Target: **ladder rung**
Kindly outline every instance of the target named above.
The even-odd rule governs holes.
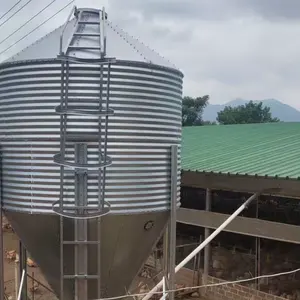
[[[68,245],[78,245],[82,244],[89,245],[97,245],[101,242],[97,241],[63,241],[63,244]]]
[[[90,47],[74,46],[69,46],[68,48],[72,50],[72,49],[75,50],[101,50],[101,48],[99,47]]]
[[[66,279],[97,279],[100,277],[97,275],[82,275],[76,274],[78,275],[63,275],[63,278]]]
[[[74,33],[74,36],[86,36],[95,37],[99,37],[100,35],[101,34],[93,33]]]
[[[91,21],[93,22],[89,21],[79,21],[78,24],[82,24],[93,25],[99,25],[99,22],[93,21],[95,22]]]

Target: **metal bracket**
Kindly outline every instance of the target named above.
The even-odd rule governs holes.
[[[96,116],[110,116],[114,114],[114,110],[113,109],[103,110],[87,110],[75,108],[69,109],[71,108],[65,109],[67,108],[62,108],[60,105],[55,107],[55,110],[57,114],[64,114],[77,115]]]
[[[64,55],[63,53],[57,56],[57,58],[58,60],[63,61],[67,61],[81,64],[80,63],[84,64],[88,63],[95,64],[99,65],[112,64],[117,62],[117,59],[113,57],[111,58],[103,58],[95,59],[81,58]]]
[[[93,163],[83,163],[81,164],[63,159],[61,153],[58,153],[54,155],[54,162],[59,165],[68,167],[76,170],[77,169],[84,169],[88,171],[90,169],[97,169],[109,166],[112,164],[112,159],[109,157],[107,156],[102,158],[105,160],[99,163],[91,164]]]
[[[104,207],[100,209],[98,207],[91,207],[85,208],[85,214],[79,214],[75,211],[81,207],[74,206],[74,203],[71,201],[63,201],[63,205],[62,209],[60,205],[61,204],[62,200],[58,200],[52,204],[52,208],[55,213],[63,217],[65,217],[73,219],[89,219],[101,217],[109,213],[110,212],[110,208],[111,206],[109,202],[105,201],[104,202]],[[69,207],[66,205],[70,205]]]

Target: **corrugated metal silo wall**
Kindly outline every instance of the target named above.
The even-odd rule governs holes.
[[[120,61],[112,67],[110,89],[110,107],[115,110],[115,115],[109,118],[108,141],[108,155],[112,156],[113,165],[107,168],[106,200],[112,204],[112,212],[122,214],[157,211],[163,211],[169,208],[170,190],[170,145],[181,143],[181,122],[182,74],[178,71],[149,64]],[[53,163],[53,155],[59,151],[59,116],[55,114],[54,107],[59,104],[60,98],[61,67],[58,61],[28,61],[0,66],[0,111],[3,165],[3,200],[5,209],[33,213],[51,213],[52,203],[59,199],[59,167]],[[80,105],[85,108],[96,108],[99,95],[99,66],[71,65],[70,69],[69,92],[69,105]],[[89,145],[88,156],[90,161],[97,159],[97,147],[94,141],[97,137],[98,127],[98,120],[92,117],[70,116],[67,131],[71,141],[67,153],[72,154],[75,140],[87,140]],[[97,201],[97,175],[88,175],[88,195],[90,201]],[[74,199],[74,186],[73,177],[68,177],[66,188],[66,198]],[[178,177],[178,202],[180,185],[180,162],[179,160]]]

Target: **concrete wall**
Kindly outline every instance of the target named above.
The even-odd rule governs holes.
[[[204,295],[210,299],[215,300],[272,300],[281,300],[286,298],[279,297],[255,290],[248,287],[237,284],[229,284],[227,285],[211,287],[206,288]],[[221,283],[224,281],[210,276],[209,275],[207,284],[212,284]]]
[[[262,292],[256,290],[248,287],[237,284],[226,284],[228,285],[223,285],[204,288],[200,288],[200,293],[205,297],[210,300],[285,300],[288,298],[284,298]],[[176,278],[176,282],[184,284],[187,286],[192,286],[197,285],[193,279],[193,271],[188,269],[182,269],[178,274]],[[209,276],[208,275],[208,280],[207,284],[215,284],[224,282],[225,281]]]

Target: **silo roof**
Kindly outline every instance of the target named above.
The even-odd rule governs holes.
[[[177,69],[175,65],[159,54],[137,39],[131,36],[123,30],[108,20],[106,20],[107,50],[107,57],[114,57],[118,60],[145,62],[170,68]],[[56,59],[59,52],[59,41],[64,25],[63,25],[49,33],[18,53],[6,60],[5,63],[10,63],[29,60],[47,60]],[[69,36],[72,32],[76,20],[74,18],[69,21],[63,36]],[[67,37],[64,41],[65,43],[68,39]]]

